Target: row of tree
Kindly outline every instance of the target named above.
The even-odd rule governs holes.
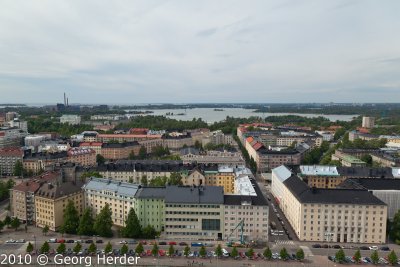
[[[10,216],[6,216],[4,220],[2,221],[0,221],[0,233],[4,227],[16,229],[14,230],[17,231],[21,225],[21,221],[16,217],[12,218]]]
[[[5,182],[4,181],[0,181],[0,201],[10,198],[9,197],[10,188],[11,190],[15,185],[15,184],[14,180],[10,179]]]
[[[123,237],[128,238],[139,238],[152,239],[159,235],[160,233],[156,231],[154,227],[150,225],[145,226],[147,227],[142,227],[135,211],[132,207],[128,214],[128,216],[125,222],[125,227],[121,229],[120,233]]]
[[[340,249],[336,252],[335,257],[335,262],[342,263],[346,262],[346,256],[343,250],[344,249]],[[398,258],[393,249],[387,256],[387,259],[390,264],[393,265],[397,264]],[[370,257],[373,264],[378,264],[379,260],[379,256],[377,251],[376,250],[372,252]],[[353,258],[353,260],[357,263],[361,263],[361,253],[359,249],[354,253]]]

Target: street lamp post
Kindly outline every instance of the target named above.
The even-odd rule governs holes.
[[[334,234],[333,232],[325,232],[324,236],[325,236],[327,243],[328,241],[328,244],[327,255],[328,253],[327,257],[329,256],[330,248],[330,243],[332,240],[332,238]]]

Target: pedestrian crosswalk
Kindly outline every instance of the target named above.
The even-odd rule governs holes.
[[[300,246],[300,247],[304,252],[305,258],[311,257],[314,256],[309,247],[307,246]]]
[[[278,245],[294,245],[294,241],[290,240],[277,240],[276,243]]]

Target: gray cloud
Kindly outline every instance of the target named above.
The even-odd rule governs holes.
[[[375,1],[314,1],[296,0],[283,2],[258,0],[184,1],[111,1],[50,0],[36,1],[4,0],[0,12],[0,102],[59,102],[64,91],[68,93],[72,102],[114,103],[173,102],[313,102],[348,101],[350,97],[356,102],[391,101],[400,97],[399,55],[400,38],[397,32],[400,27],[397,11],[400,7],[400,1],[386,1],[384,6]]]

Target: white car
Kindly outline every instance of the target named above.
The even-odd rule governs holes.
[[[370,246],[369,249],[372,250],[378,250],[378,246]]]
[[[9,244],[10,243],[16,243],[16,240],[10,239],[11,240],[7,240],[5,243]]]
[[[25,239],[18,239],[20,240],[16,240],[16,243],[25,243]]]
[[[120,244],[127,244],[127,241],[123,240],[118,243]]]

